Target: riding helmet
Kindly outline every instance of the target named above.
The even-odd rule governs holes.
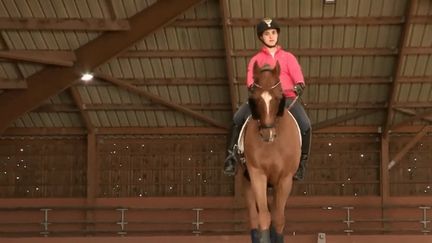
[[[278,24],[278,23],[270,18],[264,18],[258,23],[256,27],[257,35],[259,37],[261,37],[264,31],[268,30],[269,29],[276,29],[278,34],[280,32],[280,28]]]

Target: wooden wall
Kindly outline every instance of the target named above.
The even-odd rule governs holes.
[[[234,178],[223,176],[222,167],[224,158],[225,136],[212,135],[183,136],[141,136],[119,137],[97,136],[97,159],[99,179],[98,197],[161,197],[234,196]],[[6,198],[86,197],[87,149],[87,141],[85,137],[75,136],[73,137],[0,137],[0,197]],[[314,134],[312,150],[305,181],[296,183],[293,190],[294,196],[379,196],[380,189],[381,139],[379,134],[345,135],[336,135]],[[390,172],[391,196],[421,195],[426,196],[431,194],[432,175],[432,136],[426,136],[404,156]],[[413,136],[411,135],[393,135],[390,139],[390,160]]]
[[[60,138],[50,137],[24,137],[20,138],[10,138],[0,139],[0,197],[5,198],[24,198],[39,197],[43,198],[54,197],[85,197],[86,193],[86,175],[87,151],[86,140],[81,137],[64,137]]]

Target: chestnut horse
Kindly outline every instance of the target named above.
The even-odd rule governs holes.
[[[261,67],[254,63],[254,82],[250,89],[249,102],[253,119],[248,119],[244,132],[244,157],[246,161],[246,167],[251,181],[246,181],[246,196],[251,230],[252,242],[269,243],[282,243],[285,223],[284,211],[288,197],[292,188],[293,177],[298,167],[301,154],[301,140],[300,131],[296,121],[289,111],[285,107],[285,100],[279,78],[280,70],[279,62],[273,68],[268,65]],[[273,187],[273,198],[269,209],[267,197],[268,186]]]

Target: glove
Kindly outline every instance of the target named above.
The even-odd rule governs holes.
[[[305,89],[305,84],[303,83],[299,83],[295,85],[293,91],[294,89],[294,91],[297,96],[301,96],[303,93],[304,87]]]

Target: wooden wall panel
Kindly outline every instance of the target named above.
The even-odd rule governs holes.
[[[375,196],[379,194],[380,146],[379,138],[375,135],[351,135],[317,135],[313,136],[311,152],[311,156],[308,165],[306,179],[302,182],[297,182],[294,186],[292,194],[298,196],[302,195],[309,196]]]
[[[101,197],[140,197],[163,196],[221,196],[234,195],[234,182],[232,177],[223,176],[222,170],[224,157],[225,136],[152,136],[154,137],[128,138],[124,139],[118,138],[99,138],[99,158],[101,166]]]
[[[86,190],[86,141],[81,137],[60,138],[44,137],[33,138],[25,137],[18,139],[0,139],[0,197],[20,198],[43,197],[81,197],[85,196]]]
[[[428,196],[432,195],[432,136],[431,135],[423,137],[402,159],[390,170],[390,192],[392,196],[408,196],[413,195],[420,196]],[[392,158],[415,136],[401,135],[393,136],[390,142],[390,158]]]

